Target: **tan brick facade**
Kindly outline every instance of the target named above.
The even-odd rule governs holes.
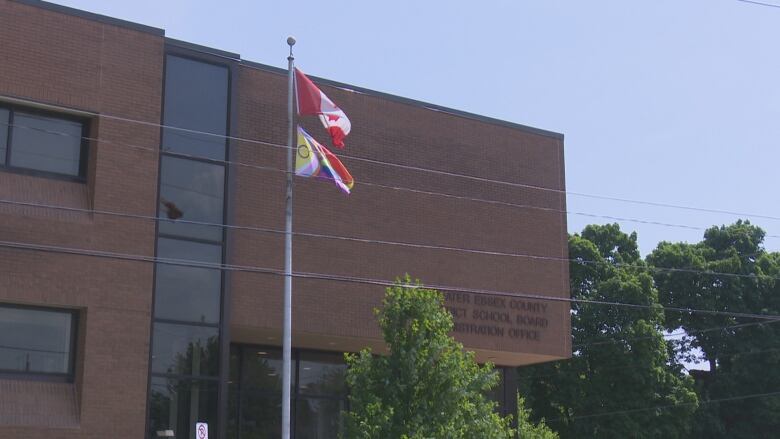
[[[294,229],[298,232],[542,256],[553,259],[535,259],[299,236],[294,238],[294,271],[389,281],[407,272],[427,283],[471,289],[567,296],[568,276],[566,258],[566,223],[564,190],[563,138],[498,122],[425,108],[420,104],[375,93],[346,91],[323,84],[321,88],[349,114],[353,127],[344,155],[516,183],[505,185],[378,164],[346,157],[342,160],[356,178],[354,193],[346,197],[328,182],[295,179]],[[0,199],[144,215],[156,215],[158,154],[126,145],[159,148],[165,38],[159,34],[101,19],[21,2],[0,0],[0,101],[113,117],[91,116],[90,151],[87,183],[81,183],[0,171]],[[80,322],[75,382],[50,388],[31,383],[27,392],[40,393],[40,410],[50,407],[64,416],[46,421],[22,410],[36,405],[19,400],[19,412],[0,413],[0,436],[62,438],[141,438],[145,429],[153,271],[152,263],[0,247],[0,302],[79,309]],[[371,310],[380,303],[382,286],[329,280],[294,279],[294,346],[337,351],[382,345]],[[153,221],[0,203],[0,240],[148,256],[154,254],[155,226]],[[450,306],[463,309],[467,318],[455,320],[472,325],[474,310],[508,314],[513,324],[482,322],[505,329],[503,335],[456,334],[481,359],[511,365],[569,357],[569,305],[546,301],[547,309],[524,313],[548,321],[532,340],[509,336],[511,327],[524,328],[508,297],[486,306],[474,304],[474,296],[451,296]],[[281,144],[286,142],[286,78],[277,71],[234,60],[225,62],[234,68],[233,136]],[[272,275],[234,272],[228,276],[231,341],[280,345],[282,277]],[[283,230],[284,173],[232,165],[229,171],[228,215],[236,225]],[[226,263],[282,269],[283,236],[277,233],[230,231]],[[285,165],[283,148],[233,140],[230,160],[281,170]],[[304,121],[310,132],[324,141],[326,135],[313,119]],[[17,389],[20,383],[0,379],[0,389]],[[554,191],[539,191],[522,185],[546,187]],[[419,191],[450,194],[461,198],[426,194]],[[488,199],[499,203],[477,202],[466,198]],[[6,394],[0,404],[15,404]],[[149,123],[131,123],[115,117]]]

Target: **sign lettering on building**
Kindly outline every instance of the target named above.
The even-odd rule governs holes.
[[[512,339],[532,341],[540,341],[543,333],[550,323],[547,317],[548,304],[543,301],[536,301],[523,298],[501,297],[459,292],[444,292],[445,306],[453,315],[454,327],[454,333],[473,334],[492,337],[507,337]]]

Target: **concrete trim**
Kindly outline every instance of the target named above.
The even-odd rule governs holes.
[[[203,54],[212,55],[236,61],[240,59],[240,55],[238,54],[193,43],[166,37],[165,42],[166,44],[193,51]]]
[[[40,0],[12,0],[18,3],[47,10],[57,12],[76,17],[125,28],[158,36],[164,36],[166,32],[162,29],[103,15],[82,10],[61,5]]]
[[[561,133],[555,132],[507,121],[451,108],[430,103],[348,84],[314,76],[306,75],[316,83],[345,90],[359,93],[391,101],[425,109],[496,125],[503,126],[546,137],[563,140],[565,136]],[[247,67],[272,73],[283,75],[287,74],[287,70],[247,60],[240,60],[240,64]]]

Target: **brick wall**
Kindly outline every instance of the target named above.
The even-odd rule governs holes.
[[[79,309],[83,329],[80,334],[76,382],[69,387],[79,400],[77,426],[43,429],[25,425],[25,416],[4,417],[0,432],[3,437],[93,438],[140,437],[144,436],[152,279],[152,265],[148,263],[0,248],[0,303],[17,303]],[[162,76],[163,37],[13,2],[0,0],[0,99],[10,97],[82,111],[107,114],[156,123],[160,120]],[[0,172],[0,198],[81,208],[154,215],[156,205],[157,154],[111,143],[126,143],[155,148],[159,145],[159,129],[115,120],[92,118],[92,136],[104,142],[90,142],[91,154],[88,184],[4,172]],[[148,255],[153,254],[154,222],[27,207],[16,207],[0,203],[0,240]]]
[[[330,182],[296,178],[294,200],[294,231],[301,232],[561,258],[566,258],[565,195],[554,190],[563,190],[563,140],[511,127],[432,110],[385,98],[323,86],[323,91],[343,108],[352,121],[353,130],[347,139],[347,149],[338,154],[554,189],[546,191],[399,168],[346,157],[342,160],[356,179],[354,194],[345,197]],[[298,236],[293,239],[293,271],[387,280],[408,273],[429,284],[568,297],[568,274],[566,261],[487,255]],[[298,278],[293,281],[294,301],[294,345],[316,335],[312,348],[337,350],[378,339],[380,335],[372,311],[384,294],[381,286]],[[278,343],[281,320],[283,279],[277,276],[251,273],[232,273],[232,326],[243,342]],[[279,74],[243,66],[240,72],[239,137],[286,144],[286,78]],[[549,302],[545,315],[550,324],[536,341],[466,334],[457,335],[467,348],[485,352],[480,359],[515,364],[570,356],[568,305]],[[237,184],[233,208],[237,224],[284,230],[284,172],[235,167]],[[230,263],[283,269],[283,234],[233,231]],[[234,142],[234,160],[280,170],[286,167],[285,149],[256,143]],[[301,121],[316,138],[326,141],[327,135],[317,121],[307,117]],[[402,189],[450,194],[462,198],[444,197]],[[463,197],[493,200],[500,203],[474,202]],[[536,207],[517,208],[500,202]]]

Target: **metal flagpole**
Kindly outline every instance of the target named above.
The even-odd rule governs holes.
[[[288,58],[288,116],[289,132],[287,158],[286,212],[285,247],[285,269],[284,302],[283,345],[282,416],[282,439],[290,439],[291,387],[291,332],[292,310],[292,206],[293,184],[293,152],[295,148],[294,87],[294,60],[292,48],[296,42],[295,38],[291,36],[286,40],[291,49]]]

